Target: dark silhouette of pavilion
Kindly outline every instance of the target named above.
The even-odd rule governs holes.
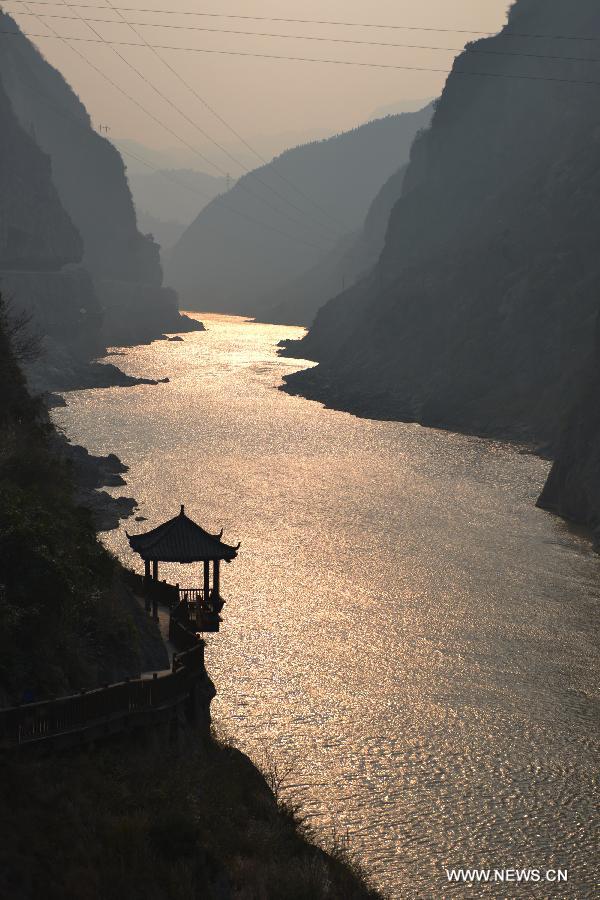
[[[198,631],[218,631],[221,611],[224,603],[220,593],[220,561],[230,562],[236,558],[240,543],[235,548],[222,542],[223,529],[218,535],[211,534],[190,519],[182,505],[179,515],[149,531],[138,535],[127,535],[131,547],[145,562],[144,589],[147,611],[152,604],[154,617],[157,618],[157,603],[163,603],[171,608],[177,605],[185,605],[190,616],[195,615]],[[203,562],[203,587],[182,587],[158,581],[159,562],[186,564]],[[212,587],[211,582],[211,562],[212,566]]]

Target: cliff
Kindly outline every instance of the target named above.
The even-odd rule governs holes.
[[[62,203],[53,181],[50,157],[40,149],[32,136],[17,119],[0,76],[0,287],[16,310],[25,311],[33,317],[35,331],[50,341],[58,341],[80,357],[87,357],[101,351],[103,346],[98,334],[102,317],[100,306],[89,274],[78,265],[83,255],[83,241]]]
[[[268,164],[241,178],[227,194],[219,196],[206,206],[176,244],[169,258],[167,270],[169,279],[189,308],[250,314],[259,313],[266,297],[286,288],[287,284],[320,263],[349,234],[360,231],[369,205],[382,184],[406,159],[415,134],[428,123],[432,111],[426,110],[394,116],[370,122],[346,133],[289,150]]]
[[[585,372],[578,392],[560,435],[553,465],[545,487],[538,501],[538,505],[569,520],[587,527],[593,531],[596,546],[600,548],[600,410],[598,403],[600,388],[600,327],[596,327],[596,349]]]
[[[407,166],[403,166],[385,182],[372,202],[361,230],[356,235],[348,235],[318,264],[288,284],[266,296],[260,303],[261,311],[256,317],[260,322],[310,326],[320,308],[333,296],[366,275],[377,262],[383,248],[389,217],[393,206],[400,196]]]
[[[342,845],[322,849],[296,807],[276,797],[269,785],[269,770],[263,775],[244,754],[215,740],[202,742],[195,733],[181,748],[165,745],[145,746],[128,741],[59,757],[5,760],[0,792],[0,811],[7,830],[0,847],[0,894],[13,900],[130,900],[284,900],[383,900]]]
[[[96,133],[86,109],[58,71],[51,66],[23,34],[10,16],[0,12],[0,30],[12,33],[1,35],[0,80],[21,127],[45,154],[47,171],[66,214],[78,233],[76,250],[42,267],[40,260],[22,258],[22,269],[59,270],[65,262],[81,261],[85,271],[79,278],[79,308],[88,312],[94,307],[94,326],[97,337],[96,352],[101,352],[102,344],[115,344],[126,333],[132,343],[158,337],[166,330],[189,330],[197,327],[191,320],[179,317],[175,293],[162,287],[162,273],[158,246],[150,235],[142,235],[138,230],[133,202],[121,156],[110,142]],[[19,281],[19,272],[13,272],[11,285],[4,285],[19,306],[31,307],[29,296],[31,281]],[[49,279],[50,293],[43,299],[44,279],[38,279],[34,291],[40,300],[34,304],[36,312],[46,306],[46,319],[52,318],[57,292]],[[35,185],[36,168],[25,155],[20,164],[23,178]],[[38,191],[35,213],[40,220],[46,215],[47,197]],[[20,214],[12,207],[7,219],[10,228]],[[64,293],[72,297],[73,280],[69,274]],[[74,348],[66,338],[64,344],[78,355],[84,352],[78,343]],[[8,167],[6,176],[13,180],[13,171]],[[142,294],[148,298],[147,304],[139,300]],[[27,193],[18,202],[24,207]]]
[[[52,180],[50,158],[41,152],[34,140],[19,123],[0,81],[0,211],[0,270],[21,269],[32,270],[39,269],[58,270],[65,264],[79,262],[82,256],[83,248],[80,236],[62,205]]]
[[[37,700],[137,674],[165,657],[161,638],[150,623],[137,615],[137,606],[124,586],[119,566],[98,541],[90,512],[79,504],[72,468],[60,452],[60,441],[47,419],[42,405],[29,394],[14,351],[11,333],[13,327],[0,298],[0,549],[0,707],[19,702],[25,693]]]
[[[52,160],[52,177],[62,202],[84,242],[84,264],[93,277],[114,279],[160,285],[162,277],[156,245],[138,232],[134,208],[121,156],[111,143],[94,131],[87,111],[60,73],[49,64],[24,35],[3,35],[0,59],[0,76],[20,122],[31,131],[40,147]],[[0,13],[0,30],[16,32],[19,28],[10,16]]]
[[[473,43],[456,60],[429,129],[416,139],[400,197],[391,214],[384,249],[377,265],[365,279],[332,300],[320,311],[308,336],[293,352],[321,363],[316,369],[288,377],[288,389],[364,415],[407,420],[458,430],[553,444],[573,403],[592,354],[600,284],[600,173],[597,162],[600,145],[600,108],[597,102],[598,67],[593,60],[593,41],[557,40],[539,35],[600,35],[596,4],[590,0],[567,5],[557,0],[519,0],[510,10],[508,24],[500,35]]]
[[[381,897],[341,845],[322,850],[296,804],[276,795],[267,782],[280,786],[278,772],[267,770],[263,776],[246,756],[198,731],[179,732],[181,746],[173,745],[158,730],[145,743],[139,734],[60,752],[50,739],[40,748],[3,749],[0,814],[5,827],[0,849],[0,895],[15,900],[104,900],[108,898],[175,900],[245,897],[375,900]],[[99,542],[87,510],[79,506],[73,474],[88,486],[95,483],[90,460],[82,450],[71,469],[56,451],[57,439],[39,403],[30,397],[14,351],[10,323],[0,302],[0,666],[0,706],[58,696],[169,665],[159,632],[129,592],[122,570]],[[122,469],[114,457],[103,461],[114,477]]]

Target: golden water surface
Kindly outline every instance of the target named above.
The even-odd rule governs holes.
[[[362,420],[277,391],[283,375],[306,365],[276,357],[277,341],[302,335],[301,329],[250,323],[234,317],[206,316],[207,332],[126,350],[110,359],[132,375],[171,378],[168,384],[75,392],[54,416],[71,438],[95,452],[116,452],[130,467],[127,488],[112,491],[136,497],[147,523],[129,522],[104,538],[127,564],[138,566],[124,534],[146,529],[177,513],[182,502],[190,516],[231,543],[243,542],[238,559],[222,571],[222,592],[227,600],[221,634],[208,638],[207,664],[219,691],[213,709],[217,723],[257,760],[267,752],[293,771],[285,790],[301,797],[323,832],[348,833],[363,862],[394,898],[464,896],[593,897],[597,857],[598,659],[596,636],[600,565],[585,539],[534,506],[549,464],[504,445],[410,425]],[[567,867],[568,885],[449,887],[442,867]],[[191,586],[201,584],[198,568],[166,566],[161,575]]]

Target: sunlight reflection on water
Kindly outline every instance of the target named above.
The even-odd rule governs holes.
[[[501,444],[403,424],[361,420],[276,391],[282,376],[301,365],[275,356],[278,340],[302,335],[301,329],[255,324],[233,317],[207,316],[208,331],[129,350],[114,360],[130,374],[170,379],[169,384],[71,393],[53,416],[72,438],[95,452],[116,452],[131,468],[125,493],[137,498],[148,523],[126,523],[131,533],[175,515],[183,501],[190,516],[231,543],[243,542],[238,559],[223,571],[224,628],[208,641],[207,662],[219,692],[213,707],[216,722],[257,760],[265,749],[294,763],[294,785],[323,829],[349,830],[353,846],[393,897],[443,897],[446,889],[441,866],[567,866],[573,875],[560,896],[593,897],[594,818],[597,810],[598,696],[597,610],[599,561],[581,537],[533,506],[549,465]],[[127,564],[140,566],[129,549],[123,527],[104,538]],[[201,582],[198,570],[165,566],[160,574],[189,585]],[[527,888],[528,896],[548,897],[548,885]],[[453,887],[452,896],[472,896],[467,888]]]

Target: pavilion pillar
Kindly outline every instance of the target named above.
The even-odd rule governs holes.
[[[213,563],[213,593],[215,600],[218,600],[220,596],[220,559],[215,559]]]
[[[204,559],[203,566],[203,590],[202,594],[198,593],[197,600],[197,618],[196,622],[198,631],[201,631],[202,615],[202,611],[203,605],[207,602],[209,593],[209,575],[210,577],[209,562]]]
[[[152,578],[153,582],[152,599],[152,615],[154,620],[158,622],[158,608],[157,604],[158,598],[158,560],[152,560]]]
[[[144,586],[145,608],[146,612],[150,612],[151,606],[151,599],[150,595],[151,589],[151,575],[150,560],[146,559],[145,561]]]
[[[203,585],[204,601],[207,602],[209,598],[210,592],[210,562],[206,559],[204,562],[204,581]]]

